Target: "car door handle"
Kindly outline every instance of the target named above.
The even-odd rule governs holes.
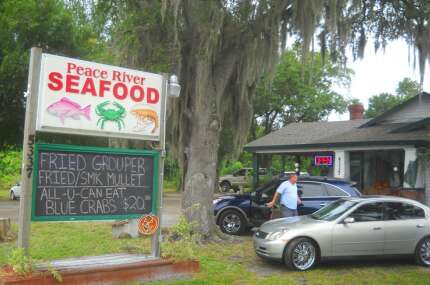
[[[424,228],[424,225],[422,224],[417,224],[416,227],[419,228]]]
[[[374,227],[373,230],[381,230],[381,227]]]
[[[320,203],[320,206],[323,207],[327,204],[325,203]]]

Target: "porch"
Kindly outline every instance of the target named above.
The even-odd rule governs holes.
[[[413,146],[373,146],[365,147],[329,148],[295,149],[259,150],[254,152],[253,166],[254,170],[262,167],[273,169],[273,162],[281,163],[281,171],[307,172],[311,174],[344,179],[355,182],[358,189],[365,195],[391,195],[405,197],[429,203],[430,201],[425,201],[425,166],[419,164],[417,158],[417,149]],[[261,177],[254,175],[252,185],[254,189],[261,184]],[[293,159],[294,164],[290,163]]]

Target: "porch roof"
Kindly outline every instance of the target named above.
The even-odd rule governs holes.
[[[314,122],[292,123],[281,129],[249,143],[245,146],[245,150],[253,152],[261,150],[282,150],[287,149],[291,150],[309,148],[334,147],[357,146],[404,145],[418,145],[425,144],[428,140],[429,131],[424,129],[404,132],[392,132],[401,128],[407,128],[407,124],[397,124],[379,125],[369,126],[364,128],[360,127],[371,120],[366,119],[357,120],[330,122]]]

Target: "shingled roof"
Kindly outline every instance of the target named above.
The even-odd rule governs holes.
[[[248,151],[252,151],[271,150],[275,152],[277,150],[288,150],[312,148],[320,148],[350,146],[402,145],[420,145],[427,144],[430,136],[430,130],[426,128],[429,117],[421,121],[410,123],[382,124],[374,124],[378,120],[372,119],[366,119],[329,122],[325,121],[319,122],[312,122],[292,123],[280,129],[247,144],[244,149]]]

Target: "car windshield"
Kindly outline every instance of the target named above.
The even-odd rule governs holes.
[[[358,203],[353,201],[342,199],[340,199],[330,204],[311,214],[311,217],[318,220],[322,220],[331,221],[337,218],[347,211],[352,207]]]

